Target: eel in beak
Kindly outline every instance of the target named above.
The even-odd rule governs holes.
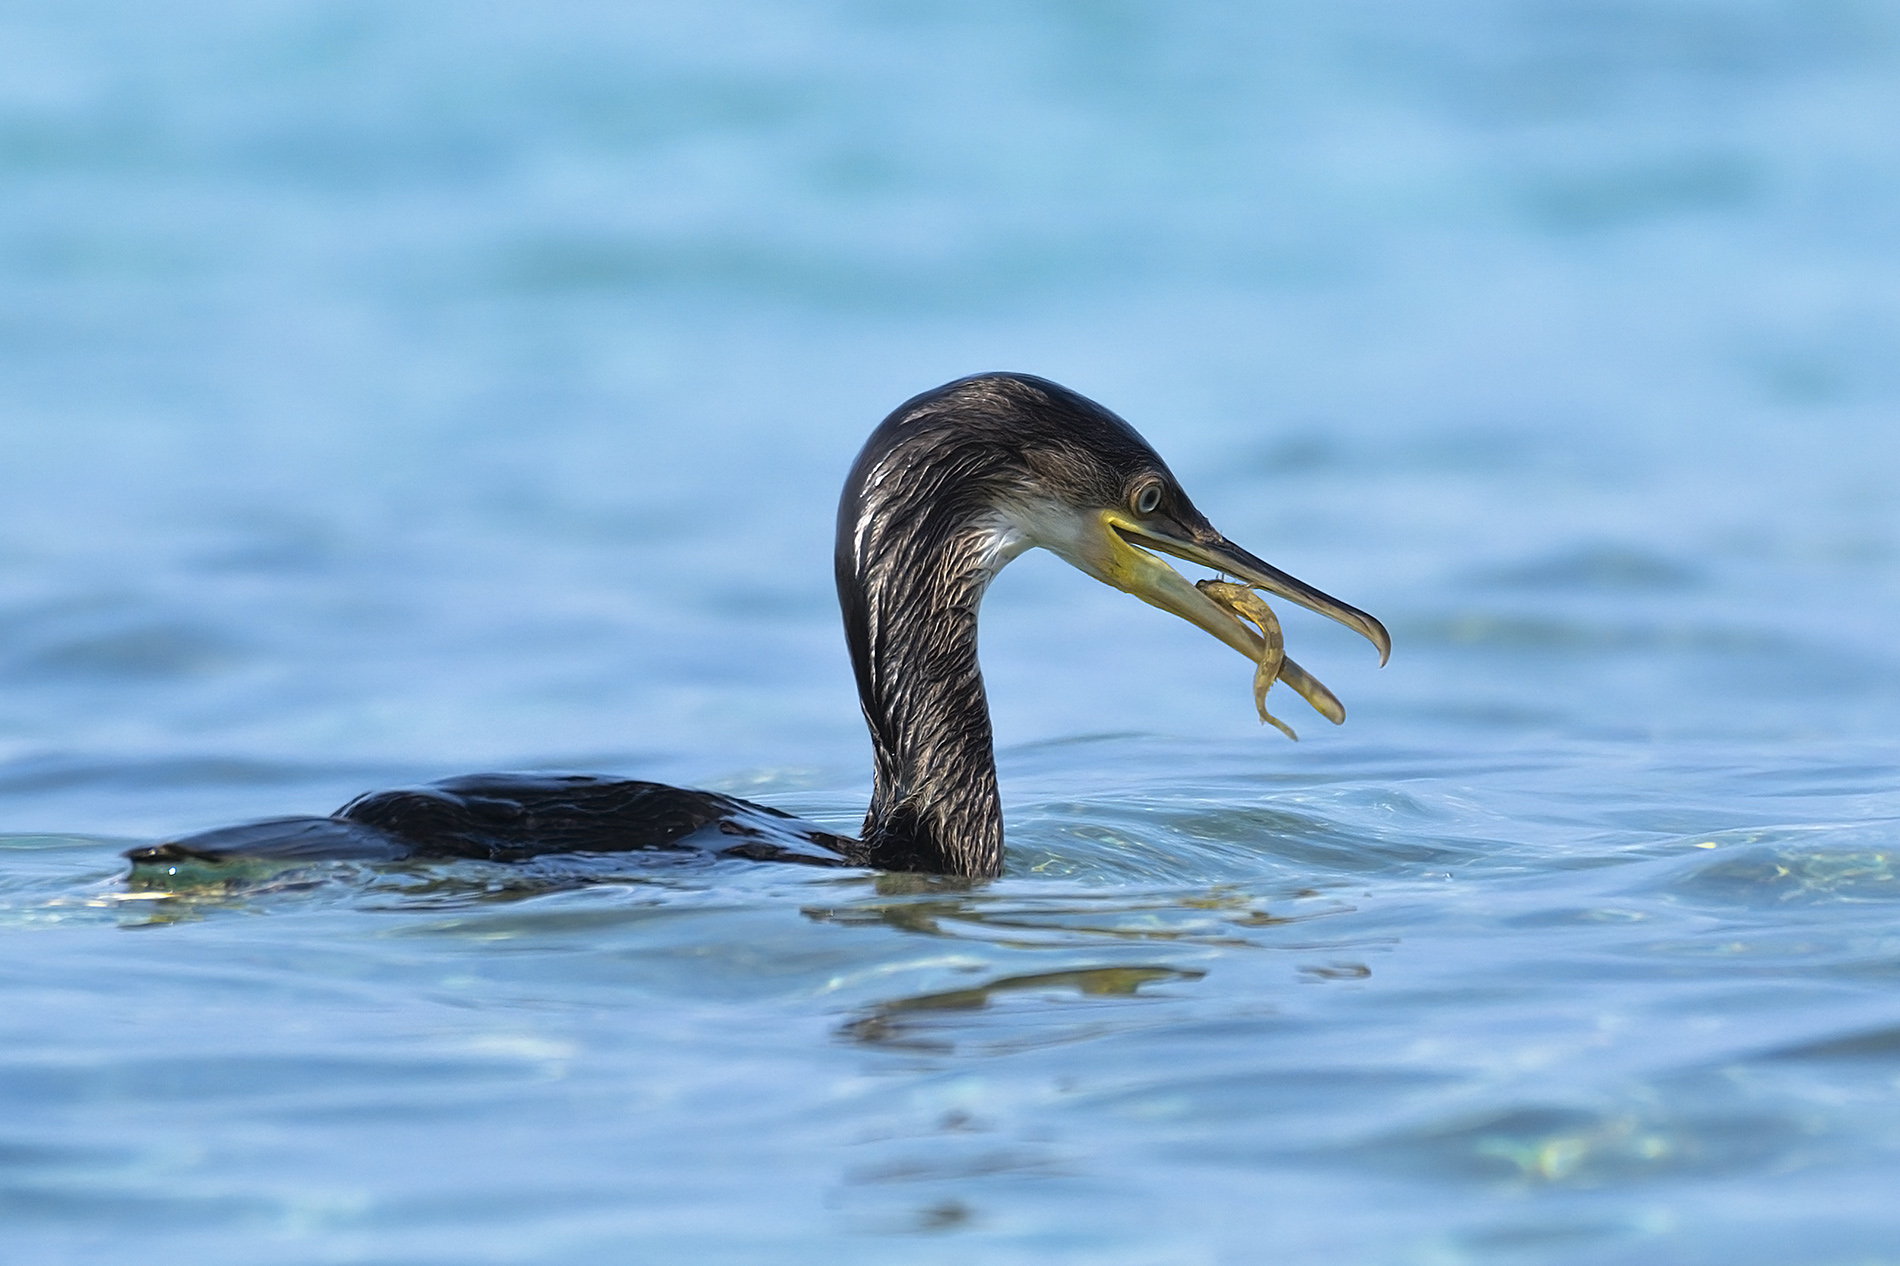
[[[1346,710],[1334,694],[1284,654],[1274,614],[1250,592],[1257,589],[1280,596],[1336,621],[1366,637],[1380,653],[1382,667],[1390,657],[1390,636],[1378,619],[1288,575],[1226,539],[1182,498],[1171,512],[1138,515],[1120,507],[1063,516],[1062,531],[1042,534],[1040,543],[1091,576],[1200,627],[1256,663],[1256,700],[1263,718],[1292,733],[1264,710],[1264,695],[1275,679],[1283,681],[1330,721],[1343,724]],[[1167,554],[1238,579],[1237,585],[1214,582],[1191,583],[1157,555]]]

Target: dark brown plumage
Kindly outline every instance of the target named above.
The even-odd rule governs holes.
[[[989,714],[977,657],[977,614],[986,586],[1007,562],[1030,547],[1045,546],[1090,574],[1196,623],[1252,658],[1259,655],[1260,637],[1154,557],[1157,550],[1236,575],[1353,626],[1386,652],[1390,643],[1378,621],[1287,576],[1230,543],[1196,510],[1158,455],[1126,422],[1100,406],[1047,380],[1020,374],[987,374],[959,380],[906,401],[872,433],[847,477],[838,512],[835,566],[844,627],[875,758],[874,790],[860,840],[838,836],[764,806],[713,793],[590,776],[472,775],[421,788],[364,795],[328,818],[288,818],[223,829],[129,851],[135,868],[260,861],[461,857],[513,862],[550,854],[692,849],[728,856],[982,877],[1001,873],[1004,841]],[[1344,713],[1329,693],[1289,661],[1281,676],[1335,721]]]

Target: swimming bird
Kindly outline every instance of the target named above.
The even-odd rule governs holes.
[[[1261,634],[1160,559],[1165,554],[1223,573],[1330,617],[1365,636],[1387,660],[1391,640],[1378,620],[1270,566],[1227,539],[1198,511],[1155,450],[1125,421],[1100,405],[1046,379],[1019,373],[990,373],[960,379],[905,401],[874,430],[848,473],[838,509],[834,568],[847,641],[875,759],[873,794],[859,839],[837,835],[773,809],[720,794],[647,782],[574,775],[475,775],[357,798],[330,817],[283,818],[212,831],[129,851],[135,869],[237,861],[394,860],[442,856],[517,861],[552,854],[691,848],[728,856],[975,877],[996,876],[1004,865],[1004,835],[989,713],[977,657],[977,612],[987,586],[1007,563],[1030,548],[1043,547],[1089,575],[1195,624],[1251,659],[1262,660]],[[1286,659],[1277,674],[1331,721],[1343,722],[1345,710],[1325,687]]]

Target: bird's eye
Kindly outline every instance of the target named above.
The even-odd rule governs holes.
[[[1158,507],[1162,498],[1162,486],[1157,482],[1152,482],[1145,485],[1135,494],[1132,503],[1136,512],[1144,516],[1153,513]]]

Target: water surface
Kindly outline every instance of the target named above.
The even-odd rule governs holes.
[[[1900,657],[1900,374],[1900,171],[1884,121],[1900,110],[1900,30],[1880,5],[1793,4],[928,5],[543,6],[99,4],[16,6],[0,36],[0,1216],[17,1254],[37,1262],[388,1263],[703,1261],[1856,1263],[1900,1261]],[[128,885],[121,848],[260,815],[329,811],[360,790],[481,769],[590,769],[726,789],[850,830],[868,794],[868,756],[832,604],[828,536],[838,482],[869,427],[908,394],[989,367],[1047,373],[1128,416],[1230,537],[1389,623],[1391,667],[1338,627],[1287,611],[1288,648],[1347,702],[1342,730],[1287,702],[1297,747],[1253,720],[1246,664],[1206,636],[1037,555],[1017,562],[986,600],[983,641],[1008,819],[1009,874],[987,884],[674,859],[328,869]]]

